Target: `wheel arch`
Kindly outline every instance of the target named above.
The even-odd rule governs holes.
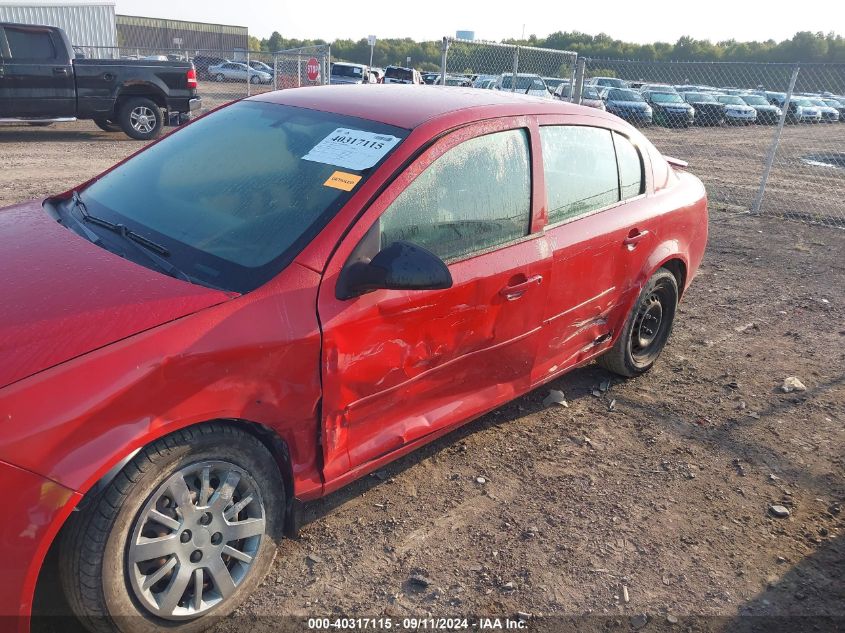
[[[146,83],[141,84],[131,85],[122,87],[117,94],[115,98],[115,105],[114,112],[118,113],[123,102],[130,98],[137,97],[149,98],[158,106],[163,109],[167,107],[167,99],[165,93],[157,85]]]
[[[674,257],[662,263],[660,268],[665,268],[671,272],[675,278],[678,286],[679,298],[683,296],[687,279],[687,266],[683,259],[679,257]]]

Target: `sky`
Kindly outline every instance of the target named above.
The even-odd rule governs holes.
[[[787,3],[727,0],[691,2],[612,0],[587,1],[535,0],[472,2],[449,0],[426,0],[415,2],[404,0],[318,0],[116,0],[116,11],[122,14],[189,20],[247,26],[251,35],[263,38],[276,31],[289,38],[360,39],[372,34],[382,38],[409,37],[419,40],[434,40],[446,35],[454,36],[456,30],[473,30],[478,39],[497,40],[533,34],[543,37],[554,31],[580,31],[594,35],[603,32],[616,39],[640,43],[657,41],[674,42],[683,35],[715,41],[728,40],[786,40],[799,30],[845,33],[845,2],[838,0],[823,3],[817,10],[797,11]]]

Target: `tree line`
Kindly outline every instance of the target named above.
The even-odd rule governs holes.
[[[575,31],[565,32],[558,31],[544,38],[532,35],[525,39],[503,40],[507,43],[573,51],[584,57],[644,61],[687,61],[845,63],[845,38],[837,34],[805,31],[798,32],[791,38],[778,42],[774,40],[743,42],[728,40],[714,43],[685,36],[673,43],[659,42],[639,44],[614,39],[606,34],[591,35]],[[439,41],[418,42],[410,38],[390,38],[377,40],[373,56],[373,64],[381,67],[392,64],[404,65],[410,56],[412,66],[424,71],[440,69],[441,45]],[[249,36],[250,51],[268,52],[328,43],[322,39],[307,40],[286,38],[274,31],[270,37],[261,39]],[[350,39],[339,39],[331,42],[333,58],[358,63],[369,63],[370,49],[366,37],[357,41]]]

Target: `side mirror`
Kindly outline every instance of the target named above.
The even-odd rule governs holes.
[[[410,290],[443,289],[451,287],[453,282],[448,268],[442,260],[426,249],[406,241],[397,241],[382,249],[369,261],[358,261],[346,265],[340,275],[336,289],[336,297],[341,300],[350,299],[377,289]]]

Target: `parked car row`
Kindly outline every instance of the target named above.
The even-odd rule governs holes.
[[[418,71],[412,68],[391,65],[383,69],[378,67],[372,67],[362,64],[347,62],[335,62],[331,64],[330,77],[330,83],[342,85],[347,84],[420,84],[424,83],[422,76]]]
[[[777,124],[786,110],[785,120],[789,123],[845,122],[845,96],[828,93],[800,93],[792,95],[787,104],[786,93],[733,87],[718,88],[695,84],[673,85],[660,83],[630,82],[619,78],[598,76],[588,79],[585,86],[597,88],[608,110],[632,122],[673,126],[737,124]]]

